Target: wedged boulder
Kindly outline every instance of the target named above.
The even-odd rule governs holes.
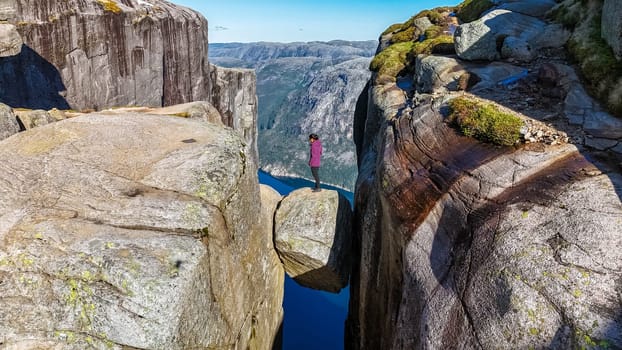
[[[16,110],[15,113],[17,117],[26,130],[36,127],[46,125],[56,121],[56,119],[50,115],[51,114],[44,110]]]
[[[478,20],[460,25],[456,30],[454,37],[456,52],[460,58],[468,60],[495,60],[501,58],[501,49],[506,38],[513,37],[514,42],[509,43],[505,55],[512,55],[514,51],[509,48],[516,47],[520,42],[522,47],[526,45],[534,52],[542,48],[551,47],[562,47],[569,38],[569,33],[559,25],[552,24],[550,25],[537,18],[506,10],[498,9],[489,12]],[[526,56],[524,50],[520,50],[518,56],[504,56],[523,60]]]
[[[18,55],[21,51],[23,43],[22,39],[15,26],[11,24],[0,23],[0,57],[8,57]]]
[[[312,192],[310,188],[304,188],[292,192],[282,200],[275,214],[275,247],[284,265],[286,273],[300,284],[307,287],[336,293],[348,284],[351,254],[351,229],[352,211],[349,203],[344,196],[335,191],[323,189],[320,193]]]
[[[10,136],[19,132],[20,130],[16,117],[12,108],[4,104],[0,103],[0,140],[6,139]]]
[[[0,340],[6,348],[44,348],[83,349],[87,348],[194,349],[270,348],[281,321],[283,271],[272,245],[272,236],[261,221],[260,193],[256,175],[257,167],[244,140],[232,129],[201,121],[129,112],[123,115],[97,114],[84,115],[29,130],[3,141],[0,147],[0,298]]]
[[[618,60],[622,60],[622,2],[615,0],[605,0],[603,6],[602,14],[601,31],[603,39],[611,46]]]

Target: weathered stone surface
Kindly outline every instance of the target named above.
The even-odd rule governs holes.
[[[534,52],[530,44],[523,40],[515,37],[507,37],[503,42],[501,49],[501,57],[506,58],[512,58],[516,59],[520,61],[529,62],[536,56],[536,52]]]
[[[454,58],[441,56],[429,55],[421,55],[417,57],[415,72],[415,82],[418,93],[430,93],[438,89],[443,88],[451,91],[455,91],[459,90],[459,82],[461,77],[467,72],[462,65],[460,61]]]
[[[245,141],[232,130],[211,123],[163,116],[128,113],[124,115],[104,114],[85,115],[26,131],[2,142],[0,149],[0,271],[0,340],[6,348],[45,348],[84,349],[91,345],[97,348],[185,349],[212,348],[270,348],[282,316],[281,304],[283,272],[272,246],[272,236],[260,220],[261,214],[257,169]]]
[[[0,57],[8,57],[18,55],[21,51],[23,43],[22,39],[17,30],[15,26],[11,24],[0,23]]]
[[[460,58],[468,60],[494,60],[500,58],[501,54],[498,49],[502,47],[504,40],[509,37],[513,37],[514,44],[510,43],[506,51],[506,57],[513,57],[519,59],[527,58],[522,49],[518,57],[510,56],[514,51],[508,48],[517,47],[516,43],[520,41],[522,46],[529,46],[531,53],[546,47],[562,47],[568,39],[569,33],[558,25],[549,25],[537,18],[506,10],[498,9],[489,12],[478,20],[460,25],[456,30],[454,37],[456,52]]]
[[[622,2],[615,0],[604,0],[602,16],[601,29],[602,37],[612,48],[618,60],[622,60]]]
[[[310,188],[303,188],[292,192],[282,200],[275,216],[275,243],[276,249],[284,265],[286,273],[300,284],[307,287],[333,292],[337,292],[347,285],[349,276],[351,252],[351,226],[352,212],[347,199],[335,191],[323,190],[318,193],[312,192]]]
[[[32,128],[49,124],[56,121],[47,111],[41,110],[16,110],[15,113],[17,117],[26,130]]]
[[[0,103],[0,140],[7,138],[12,135],[18,133],[20,130],[16,117],[12,109],[8,106]]]

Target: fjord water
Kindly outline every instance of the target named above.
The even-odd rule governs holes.
[[[310,289],[299,285],[286,275],[285,280],[285,289],[283,305],[284,311],[283,334],[283,350],[343,349],[344,325],[347,315],[349,296],[349,287],[344,288],[337,294]],[[265,172],[259,171],[259,179],[260,183],[267,185],[278,191],[281,195],[285,195],[297,188],[314,186],[309,180],[291,178],[280,180],[271,176]],[[352,202],[353,193],[336,188],[330,188],[338,190]]]

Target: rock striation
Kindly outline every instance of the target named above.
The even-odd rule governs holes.
[[[351,226],[352,212],[348,200],[336,191],[324,190],[316,194],[309,188],[303,188],[292,192],[282,200],[274,216],[275,224],[275,247],[283,263],[286,273],[300,284],[307,287],[337,293],[348,284],[351,254]]]
[[[0,310],[0,342],[8,348],[48,348],[81,349],[89,347],[159,349],[218,348],[271,348],[282,318],[283,269],[273,248],[271,230],[261,220],[260,192],[256,174],[257,166],[245,139],[232,129],[201,121],[146,113],[109,111],[69,119],[28,130],[3,141],[0,150],[0,185],[2,191],[0,225]]]
[[[572,67],[564,62],[564,57],[538,52],[529,62],[515,65],[516,57],[485,65],[453,57],[418,56],[412,84],[371,81],[369,89],[362,96],[354,121],[360,171],[355,192],[354,251],[346,345],[352,349],[435,349],[622,348],[621,254],[622,238],[619,223],[622,218],[622,158],[619,120],[607,113],[585,91]],[[510,147],[493,146],[463,135],[448,123],[449,102],[457,96],[486,101],[523,120],[521,143]],[[519,20],[507,23],[509,32],[522,28]],[[500,52],[493,49],[489,59],[501,58]],[[502,10],[494,9],[486,17]]]

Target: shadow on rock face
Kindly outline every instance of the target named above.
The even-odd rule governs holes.
[[[60,74],[56,67],[46,60],[36,52],[26,45],[23,45],[21,53],[15,56],[0,58],[0,102],[4,103],[10,106],[32,109],[43,109],[48,110],[53,108],[64,109],[69,109],[70,107],[65,98],[59,94],[65,90]]]

